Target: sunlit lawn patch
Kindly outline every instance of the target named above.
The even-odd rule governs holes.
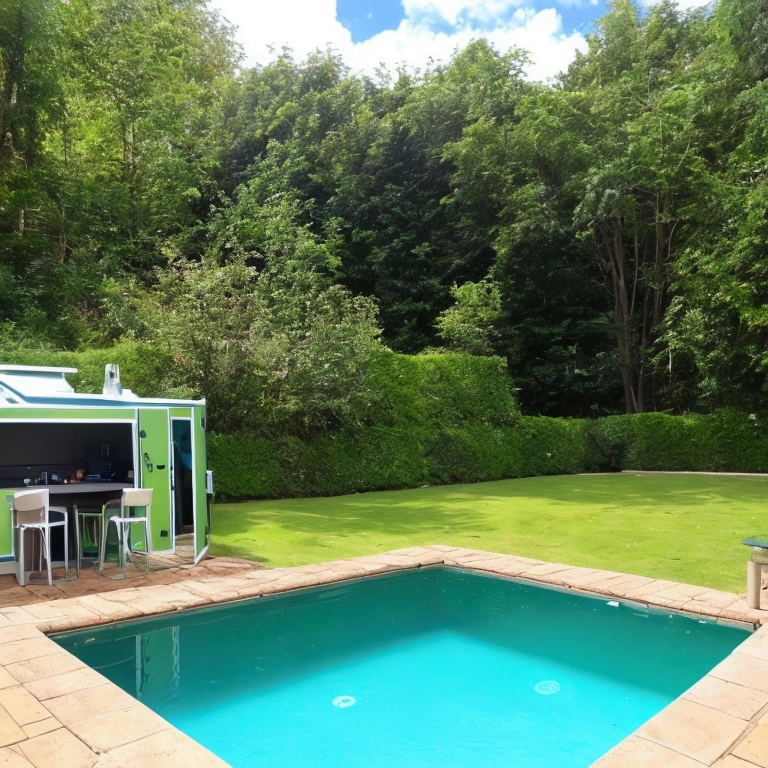
[[[767,480],[762,478],[691,475],[617,475],[543,477],[332,497],[214,505],[213,513],[212,554],[248,557],[272,566],[290,566],[367,554],[414,545],[439,543],[508,553],[588,567],[610,569],[740,592],[745,589],[747,550],[739,541],[752,533],[768,533]]]

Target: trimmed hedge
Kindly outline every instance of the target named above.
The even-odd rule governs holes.
[[[656,413],[637,414],[629,422],[627,447],[622,469],[681,471],[748,472],[768,472],[768,417],[760,414],[749,414],[729,409],[716,412],[710,415],[673,416]]]
[[[421,485],[472,482],[538,475],[570,474],[583,471],[593,451],[580,421],[539,417],[520,417],[515,426],[496,427],[482,424],[469,424],[463,427],[438,427],[422,441],[414,437],[414,433],[393,427],[369,427],[354,435],[326,435],[310,440],[293,438],[270,441],[247,434],[209,437],[209,463],[216,474],[217,500],[339,495],[358,492],[416,487]]]
[[[209,462],[216,473],[218,500],[345,494],[365,491],[414,487],[427,484],[467,483],[518,477],[628,470],[745,472],[768,472],[768,417],[729,410],[707,415],[675,416],[651,413],[586,420],[518,416],[513,424],[497,425],[467,421],[463,424],[418,421],[414,428],[369,427],[354,435],[328,435],[305,441],[295,440],[263,441],[247,434],[232,436],[210,436]]]

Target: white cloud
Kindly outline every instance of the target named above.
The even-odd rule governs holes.
[[[475,38],[487,37],[501,52],[515,46],[527,49],[534,61],[527,74],[533,79],[544,80],[565,69],[574,58],[576,49],[586,50],[586,42],[580,33],[564,34],[559,14],[552,8],[538,12],[522,7],[523,0],[403,0],[405,15],[397,30],[386,30],[361,43],[353,43],[350,32],[337,21],[335,0],[278,0],[274,2],[248,2],[244,0],[208,0],[224,17],[240,28],[236,37],[245,49],[247,66],[270,61],[283,46],[289,46],[299,60],[316,49],[328,46],[338,51],[355,72],[373,73],[381,63],[393,70],[399,64],[422,69],[432,60],[447,60],[457,48],[461,48]]]
[[[677,0],[678,7],[682,10],[688,10],[705,7],[711,4],[715,0]],[[659,4],[662,0],[641,0],[646,7]]]
[[[444,22],[454,27],[464,26],[468,22],[472,22],[487,25],[504,18],[509,14],[510,10],[523,5],[523,0],[402,0],[407,19],[417,20],[434,18]]]

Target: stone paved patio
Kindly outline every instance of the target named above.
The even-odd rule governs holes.
[[[679,583],[467,549],[436,545],[295,568],[265,569],[247,561],[214,557],[198,566],[175,567],[144,576],[137,573],[124,581],[114,581],[92,574],[79,581],[66,581],[54,587],[19,588],[0,582],[0,766],[27,768],[114,766],[219,766],[225,763],[46,637],[44,633],[85,627],[314,586],[429,565],[444,565],[633,601],[642,605],[681,611],[727,623],[740,622],[759,627],[768,617],[768,612],[749,609],[743,596]],[[630,768],[634,766],[746,768],[768,768],[768,628],[760,628],[707,676],[595,764],[601,768]]]

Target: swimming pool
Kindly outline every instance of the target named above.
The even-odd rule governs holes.
[[[57,642],[234,766],[427,766],[587,766],[688,688],[746,638],[747,631],[628,605],[444,568],[426,569],[56,636]]]

